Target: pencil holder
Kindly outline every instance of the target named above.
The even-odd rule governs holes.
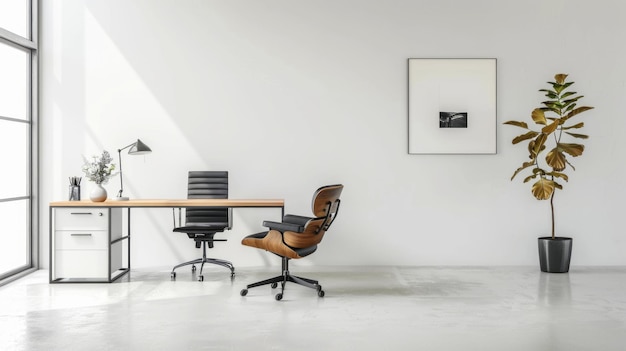
[[[79,201],[81,200],[81,196],[80,185],[70,185],[69,188],[69,201]]]

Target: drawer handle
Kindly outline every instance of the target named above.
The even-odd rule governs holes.
[[[92,213],[90,212],[71,212],[71,215],[92,215]]]
[[[71,236],[92,236],[92,234],[90,233],[72,233]]]

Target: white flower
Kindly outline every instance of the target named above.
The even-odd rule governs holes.
[[[90,161],[85,160],[85,164],[83,165],[82,170],[85,174],[87,179],[93,181],[97,184],[106,184],[112,176],[112,171],[116,168],[109,153],[105,149],[101,156],[92,156],[92,160]]]

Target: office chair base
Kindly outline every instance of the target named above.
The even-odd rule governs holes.
[[[316,290],[319,297],[324,297],[325,293],[322,289],[322,287],[317,280],[296,276],[289,273],[288,264],[289,259],[283,256],[283,274],[269,279],[250,284],[239,292],[241,296],[246,296],[248,292],[248,289],[265,285],[270,285],[272,289],[278,287],[279,282],[281,285],[281,291],[275,295],[275,299],[279,301],[282,300],[286,283],[291,282]]]
[[[175,281],[176,275],[175,270],[180,267],[188,265],[192,265],[192,272],[196,272],[196,264],[200,264],[200,269],[198,278],[199,282],[205,280],[202,274],[203,268],[205,263],[209,263],[222,266],[230,269],[231,273],[231,279],[235,274],[235,269],[233,264],[229,261],[213,258],[206,258],[206,249],[207,243],[205,240],[203,243],[203,257],[190,261],[179,264],[173,267],[171,274],[171,279]]]

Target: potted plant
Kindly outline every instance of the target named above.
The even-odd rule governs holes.
[[[104,150],[101,156],[94,155],[90,160],[85,160],[82,170],[85,174],[87,179],[96,183],[96,186],[90,191],[90,199],[94,202],[101,202],[105,201],[108,195],[105,188],[101,185],[107,183],[110,178],[114,175],[113,171],[116,167],[108,151]]]
[[[567,91],[575,82],[566,82],[567,74],[556,74],[553,82],[548,82],[550,89],[540,89],[548,99],[542,102],[543,107],[535,108],[531,114],[531,118],[534,123],[534,128],[528,126],[527,122],[519,121],[508,121],[503,123],[523,128],[527,131],[511,140],[514,145],[528,140],[529,160],[523,163],[512,175],[511,181],[523,170],[529,170],[530,174],[524,179],[524,183],[533,180],[531,191],[536,200],[550,200],[551,218],[551,236],[542,237],[538,238],[540,264],[542,272],[568,272],[572,246],[572,238],[556,236],[555,227],[554,197],[557,190],[564,189],[560,181],[569,181],[566,172],[569,168],[575,170],[568,157],[577,157],[583,154],[584,144],[566,142],[565,138],[588,139],[588,135],[572,132],[584,127],[584,122],[578,122],[578,115],[593,108],[588,106],[576,106],[583,96],[573,91]]]

